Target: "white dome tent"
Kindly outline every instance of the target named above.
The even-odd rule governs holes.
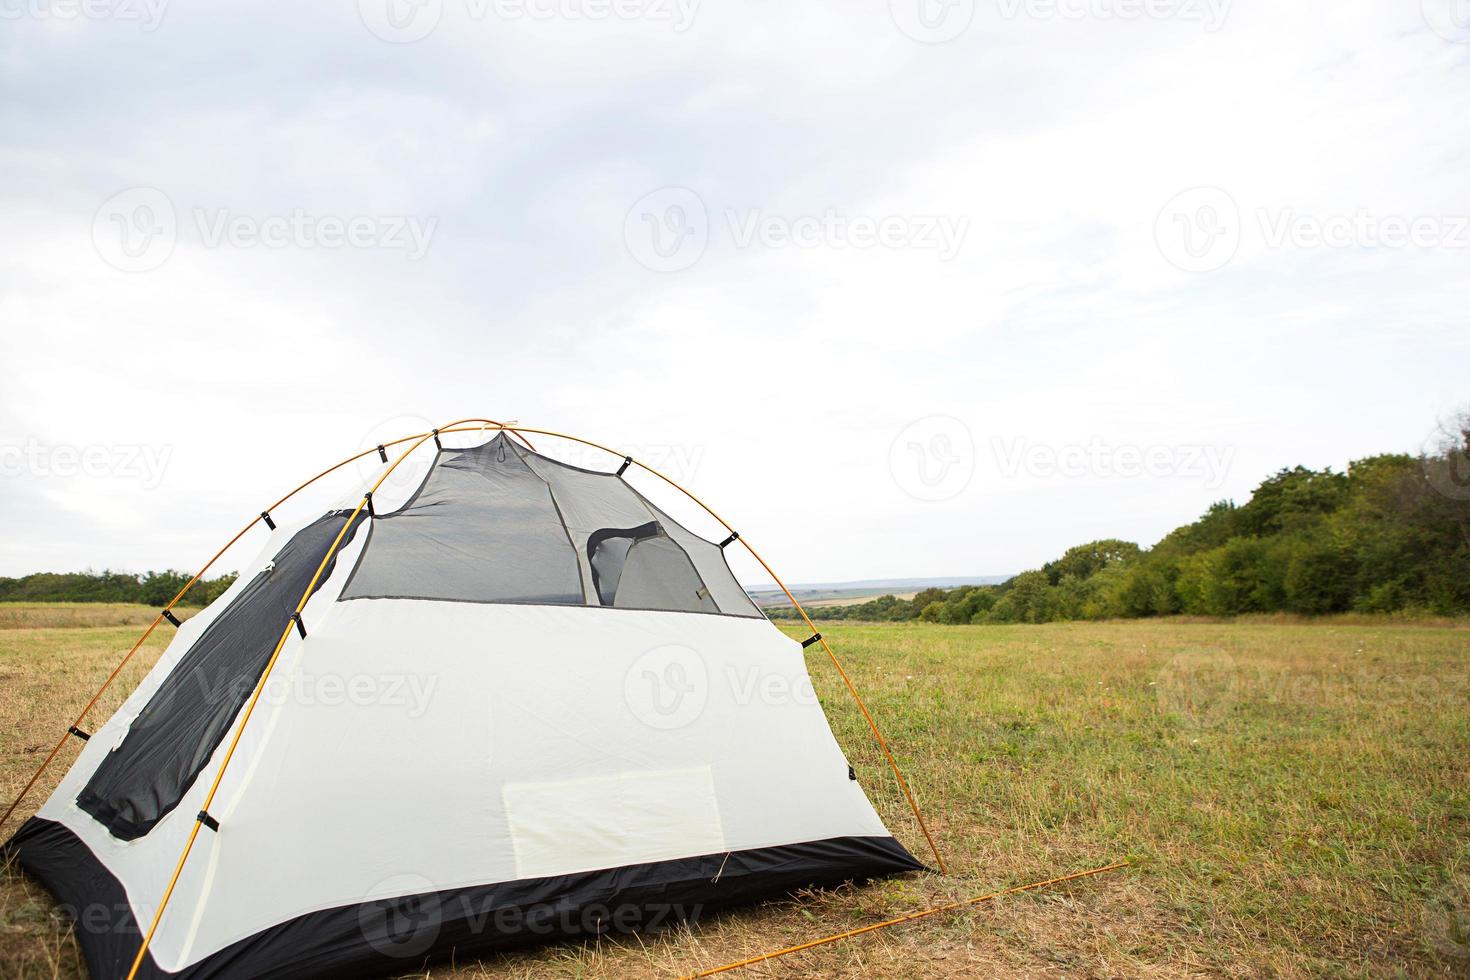
[[[795,890],[916,870],[923,866],[882,825],[813,698],[751,696],[762,685],[793,693],[809,686],[802,648],[826,644],[818,632],[801,644],[779,632],[750,600],[725,561],[725,549],[743,538],[705,506],[730,533],[718,543],[689,532],[624,478],[636,465],[685,493],[672,479],[603,446],[551,432],[473,418],[368,450],[300,486],[253,521],[271,530],[268,543],[221,598],[182,624],[167,607],[127,657],[165,620],[178,632],[145,681],[97,731],[84,728],[94,697],[42,765],[42,772],[71,737],[82,751],[53,794],[4,847],[65,904],[93,915],[76,930],[92,978],[360,977],[400,972],[452,952],[462,956],[532,942],[649,929]],[[383,471],[354,505],[279,526],[273,512],[318,478],[376,454]],[[610,469],[583,469],[536,451],[527,436],[550,437],[609,453]],[[392,471],[421,446],[435,451],[421,482],[401,501],[382,488]],[[927,838],[928,830],[866,707],[862,710]]]

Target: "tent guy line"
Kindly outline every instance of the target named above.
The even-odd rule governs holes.
[[[1130,862],[1123,860],[1108,865],[1063,876],[992,892],[980,896],[928,908],[917,912],[824,937],[793,946],[736,961],[685,976],[680,980],[698,980],[788,955],[946,912],[977,906],[1004,896],[1026,892],[1121,869],[1130,866]]]

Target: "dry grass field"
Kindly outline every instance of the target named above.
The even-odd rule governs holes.
[[[680,933],[542,950],[406,974],[431,978],[675,977],[756,953],[955,899],[1128,858],[1127,870],[868,935],[732,973],[734,977],[1203,976],[1468,976],[1470,967],[1470,633],[1465,624],[1152,622],[997,627],[835,623],[823,626],[892,742],[951,865],[952,876],[922,875],[727,914]],[[152,612],[114,607],[42,609],[0,609],[0,796],[8,801]],[[0,977],[80,977],[75,944],[41,888],[9,869],[0,882]],[[815,647],[809,664],[837,735],[889,826],[922,858],[923,840],[831,666]],[[155,641],[118,692],[136,681],[161,646]]]

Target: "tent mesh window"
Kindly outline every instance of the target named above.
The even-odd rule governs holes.
[[[286,624],[349,515],[338,511],[322,517],[295,534],[215,621],[210,623],[130,725],[125,739],[104,758],[76,800],[78,807],[105,825],[116,839],[133,840],[143,836],[178,805],[212,755],[257,683]],[[363,522],[360,516],[344,534],[341,547],[348,545]],[[336,555],[315,584],[318,590],[331,577]]]
[[[721,548],[680,526],[615,474],[584,469],[550,459],[518,445],[504,434],[475,448],[441,450],[422,485],[402,508],[373,520],[370,535],[341,599],[395,598],[504,603],[571,604],[633,609],[714,613],[759,618],[761,614],[732,575]]]

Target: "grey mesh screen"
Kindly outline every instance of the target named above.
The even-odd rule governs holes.
[[[500,438],[475,449],[442,451],[420,491],[399,511],[377,517],[359,562],[342,598],[418,598],[489,602],[584,603],[583,585],[576,553],[558,514],[548,486]]]
[[[586,593],[589,604],[599,604],[599,599],[592,583],[592,571],[587,565],[589,556],[588,541],[592,535],[609,528],[629,528],[648,523],[654,517],[627,484],[613,473],[590,471],[553,461],[512,443],[511,445],[531,469],[548,484],[583,566],[583,573],[587,583]]]
[[[538,602],[717,613],[754,617],[761,615],[729,570],[719,547],[679,526],[640,495],[617,474],[580,469],[534,453],[502,434],[476,449],[442,451],[419,492],[402,510],[376,519],[358,566],[341,598],[396,597],[501,602]]]
[[[737,616],[759,617],[763,615],[736,579],[725,558],[724,551],[718,545],[688,531],[645,498],[643,503],[675,542],[688,554],[701,578],[710,590],[711,596],[722,612]]]
[[[686,553],[667,536],[661,534],[635,541],[626,554],[613,605],[624,608],[680,610],[711,613],[720,612]]]
[[[599,602],[606,606],[615,605],[619,585],[630,548],[638,541],[656,536],[660,533],[656,522],[650,521],[636,528],[620,529],[603,529],[589,537],[586,550],[591,570],[594,589]]]
[[[268,569],[258,573],[219,616],[197,638],[128,728],[126,736],[106,755],[75,800],[78,807],[104,825],[115,838],[132,841],[146,835],[182,801],[225,736],[259,680],[292,613],[309,586],[314,593],[332,576],[340,547],[319,577],[320,565],[340,533],[344,548],[364,523],[362,514],[344,531],[348,514],[333,511],[297,532],[274,557]]]

